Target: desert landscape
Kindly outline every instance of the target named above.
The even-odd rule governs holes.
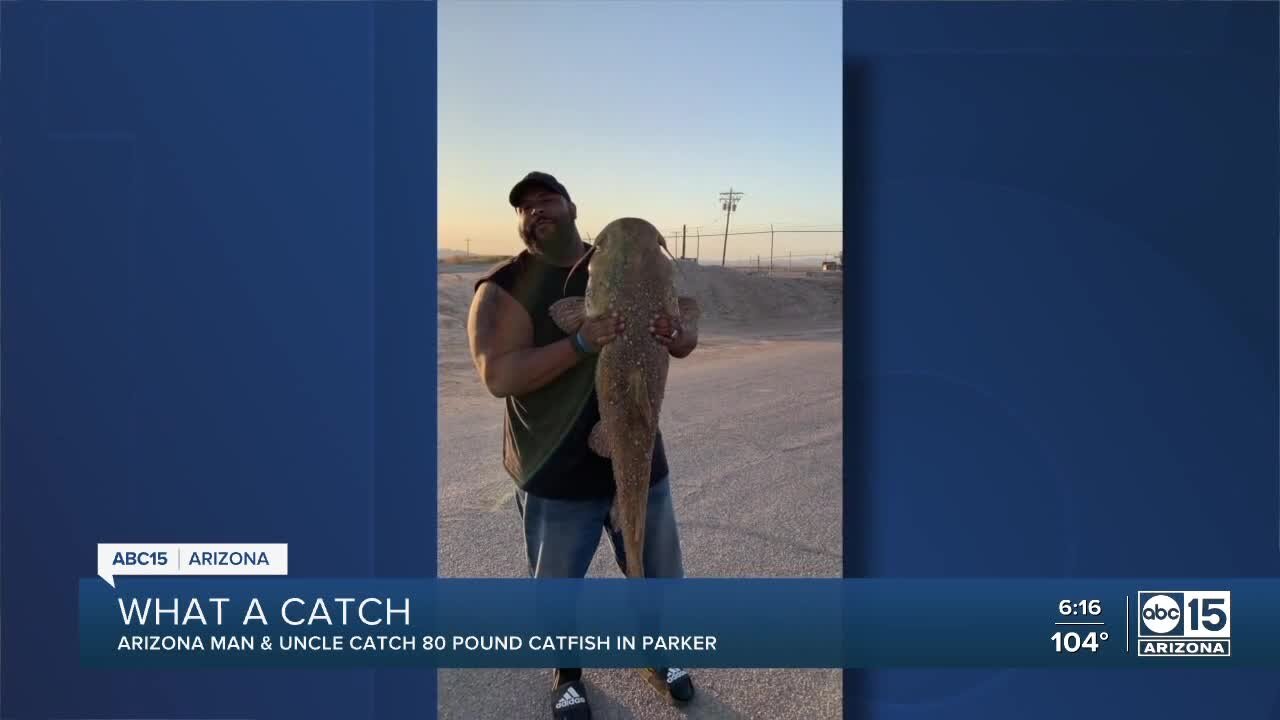
[[[770,275],[680,261],[679,293],[696,297],[703,309],[699,347],[689,358],[673,361],[662,415],[687,574],[691,577],[839,577],[841,572],[842,344],[842,279],[840,273],[800,267]],[[512,483],[501,467],[502,401],[489,395],[477,379],[467,348],[466,319],[474,283],[487,266],[454,260],[439,269],[439,570],[443,577],[528,577]],[[839,670],[693,670],[699,696],[685,708],[670,707],[631,670],[586,670],[584,674],[596,718],[839,718],[842,714]],[[452,719],[542,717],[550,691],[550,673],[542,670],[444,670],[439,672],[439,718]],[[607,540],[603,538],[589,576],[619,577]]]

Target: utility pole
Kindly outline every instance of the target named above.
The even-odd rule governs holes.
[[[682,225],[682,246],[681,259],[686,259],[687,239],[687,224]]]
[[[774,240],[774,229],[772,223],[770,226],[770,258],[769,273],[771,276],[773,269]]]
[[[696,252],[695,259],[700,260],[700,227],[696,231]]]
[[[470,244],[471,240],[468,236],[468,238],[466,238],[466,254],[469,258],[470,254]]]
[[[727,256],[727,240],[729,228],[730,216],[732,211],[736,210],[738,198],[744,194],[740,192],[735,193],[732,188],[726,193],[719,193],[722,200],[722,207],[726,212],[726,222],[724,240],[722,251],[722,267],[725,267],[725,260]]]

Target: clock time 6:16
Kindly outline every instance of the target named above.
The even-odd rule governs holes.
[[[1102,609],[1100,600],[1080,600],[1074,601],[1065,599],[1060,601],[1058,608],[1060,614],[1066,617],[1079,616],[1096,616],[1101,615]]]

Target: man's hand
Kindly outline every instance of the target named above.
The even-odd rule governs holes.
[[[597,352],[605,346],[614,341],[625,329],[625,321],[615,312],[597,318],[585,320],[579,331],[582,337],[586,342],[592,352]]]
[[[696,333],[686,332],[678,318],[671,317],[663,313],[654,315],[649,327],[649,331],[659,343],[667,347],[671,355],[678,358],[683,358],[690,354],[696,346],[697,342]]]

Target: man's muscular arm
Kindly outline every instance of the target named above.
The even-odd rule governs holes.
[[[482,381],[490,393],[499,398],[527,394],[548,384],[579,361],[571,337],[540,347],[533,347],[533,323],[523,307],[503,289],[492,282],[484,282],[473,297],[468,322],[468,332],[473,360]]]

